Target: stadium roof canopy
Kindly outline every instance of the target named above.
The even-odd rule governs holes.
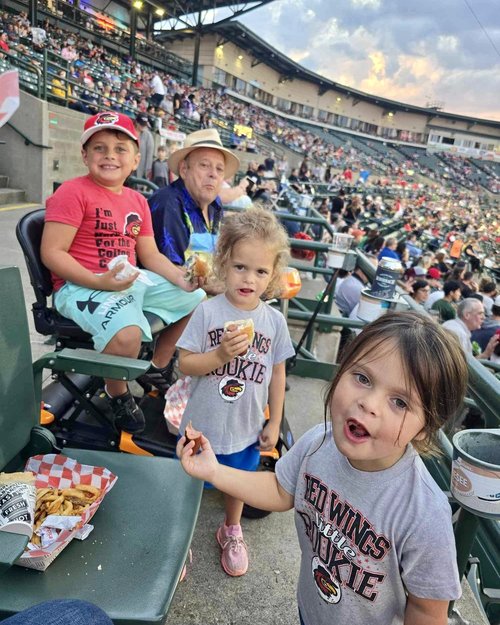
[[[384,107],[389,111],[413,112],[432,116],[434,121],[438,118],[457,120],[470,120],[471,125],[478,124],[500,129],[500,122],[493,120],[471,117],[445,112],[439,109],[422,107],[400,102],[369,94],[338,83],[313,72],[293,61],[284,54],[276,49],[245,26],[237,21],[224,21],[205,27],[204,32],[216,32],[220,36],[219,43],[230,42],[247,51],[253,56],[252,66],[264,63],[279,73],[282,82],[298,79],[304,80],[317,85],[319,96],[331,89],[353,98],[354,103],[364,101]],[[192,33],[185,30],[177,31],[163,31],[157,38],[161,41],[165,41],[179,38],[192,37]]]
[[[140,10],[144,8],[151,11],[154,15],[154,20],[163,20],[163,28],[177,30],[181,29],[204,28],[215,23],[221,23],[235,18],[269,3],[274,0],[250,0],[243,2],[224,0],[140,0],[137,4],[132,0],[114,0],[117,4],[125,7],[130,10],[136,8]]]

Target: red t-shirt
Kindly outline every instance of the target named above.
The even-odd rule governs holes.
[[[116,256],[126,254],[131,264],[136,265],[135,245],[138,236],[154,236],[152,227],[150,210],[146,200],[141,194],[125,186],[119,195],[97,185],[88,175],[70,180],[62,184],[52,196],[47,199],[45,221],[62,223],[78,228],[74,239],[68,251],[80,264],[94,273],[104,273],[110,260]],[[64,280],[52,273],[54,292],[64,284]]]

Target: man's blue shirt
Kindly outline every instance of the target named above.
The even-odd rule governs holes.
[[[188,192],[183,182],[180,178],[172,184],[155,192],[148,200],[152,216],[152,222],[158,249],[175,264],[183,265],[185,261],[185,253],[189,245],[191,234],[196,233],[203,233],[218,234],[222,211],[222,205],[218,197],[209,206],[209,224],[206,223],[201,210],[196,204]]]

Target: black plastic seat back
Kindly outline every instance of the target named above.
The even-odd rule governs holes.
[[[16,235],[24,254],[30,278],[31,284],[34,290],[37,303],[47,305],[47,299],[52,293],[52,284],[50,272],[42,263],[40,252],[41,241],[44,227],[45,209],[38,209],[22,217],[18,223],[16,229]]]
[[[68,346],[74,347],[79,346],[92,347],[92,340],[90,335],[86,333],[74,322],[62,316],[49,304],[48,300],[53,292],[51,276],[50,271],[42,264],[40,249],[44,225],[45,209],[38,209],[21,217],[16,228],[16,235],[23,251],[36,301],[32,307],[36,331],[45,336],[55,336],[59,347]]]
[[[45,336],[56,336],[57,349],[64,347],[84,347],[92,349],[93,345],[92,337],[71,320],[59,314],[53,306],[48,301],[53,292],[51,276],[50,272],[42,263],[40,251],[45,215],[45,209],[38,209],[21,217],[16,228],[16,235],[23,251],[36,301],[32,307],[36,331]],[[150,325],[153,336],[162,331],[166,326],[163,320],[152,312],[144,312]]]

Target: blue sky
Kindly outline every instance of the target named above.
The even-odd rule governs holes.
[[[500,0],[277,0],[240,18],[241,22],[276,48],[308,69],[338,82],[369,93],[421,106],[431,103],[441,105],[446,111],[500,120]]]

